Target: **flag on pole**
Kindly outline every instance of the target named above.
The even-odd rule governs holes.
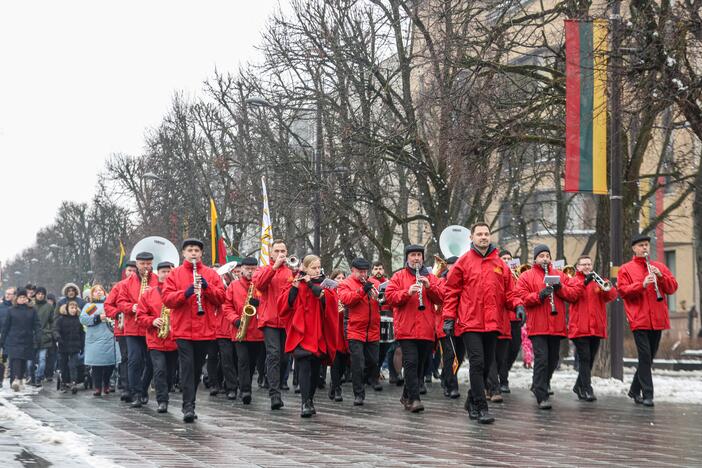
[[[566,70],[566,143],[565,192],[587,192],[597,194],[607,194],[607,94],[607,20],[565,20]]]
[[[212,263],[215,264],[224,265],[227,261],[227,248],[224,239],[223,231],[218,221],[218,215],[214,201],[211,197],[210,199],[211,229],[211,241]]]
[[[259,266],[266,266],[270,264],[270,259],[272,239],[272,229],[268,201],[265,179],[261,177],[263,200],[263,212],[261,228],[261,245],[259,255]]]
[[[125,278],[125,271],[127,259],[126,256],[126,251],[122,242],[120,238],[119,243],[119,248],[120,252],[119,259],[119,264],[118,268],[120,280]]]

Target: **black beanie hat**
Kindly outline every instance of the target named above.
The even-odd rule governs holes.
[[[37,287],[36,292],[36,294],[40,294],[40,293],[45,295],[46,297],[47,291],[45,287]]]
[[[534,247],[534,252],[533,257],[535,260],[537,256],[542,253],[545,252],[551,253],[549,247],[545,244],[539,244]]]

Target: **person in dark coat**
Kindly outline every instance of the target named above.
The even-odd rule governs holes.
[[[0,338],[2,335],[4,322],[9,310],[12,306],[15,295],[16,289],[13,287],[6,290],[2,301],[0,301]],[[5,371],[5,365],[7,361],[7,354],[3,351],[0,345],[0,388],[2,388]]]
[[[35,351],[39,344],[39,320],[35,309],[29,305],[29,298],[25,289],[18,289],[13,305],[8,311],[3,324],[0,346],[5,350],[9,358],[13,378],[12,383],[12,389],[18,392],[24,385],[25,374],[27,370],[26,366],[27,362],[33,360]]]
[[[79,354],[84,350],[84,331],[79,318],[80,308],[77,300],[70,300],[59,308],[59,314],[54,323],[54,339],[58,342],[59,363],[62,379],[64,383],[62,390],[65,392],[70,381],[70,387],[73,394],[77,393],[77,379],[79,360]]]
[[[35,374],[32,379],[35,386],[40,387],[45,376],[47,357],[50,349],[55,346],[53,338],[54,305],[47,301],[47,293],[45,287],[38,287],[35,296],[35,306],[40,322],[40,341],[36,358],[37,366]]]

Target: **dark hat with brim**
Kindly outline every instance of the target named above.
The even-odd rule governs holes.
[[[154,258],[153,254],[150,252],[143,251],[145,252],[141,252],[136,255],[136,260],[139,261],[152,261]]]
[[[447,259],[446,258],[446,263],[449,265],[455,264],[458,261],[459,257],[457,256],[452,256]]]
[[[351,267],[360,270],[369,270],[371,266],[369,261],[363,258],[360,257],[354,258],[351,263]]]
[[[504,255],[509,255],[510,257],[514,257],[513,256],[510,251],[505,249],[500,251],[498,256],[501,257],[506,256]]]
[[[649,242],[651,241],[651,237],[647,235],[643,234],[638,234],[633,237],[631,241],[631,245],[632,247],[637,244],[644,241]]]
[[[404,252],[405,261],[406,261],[409,254],[413,252],[421,252],[424,258],[425,250],[424,246],[417,244],[412,244],[407,246],[406,245]]]
[[[200,248],[202,251],[204,248],[204,244],[201,240],[193,238],[191,238],[183,241],[181,249],[182,250],[189,246],[196,246]]]
[[[172,263],[168,261],[162,261],[164,262],[160,262],[157,266],[157,271],[166,268],[172,268],[174,267],[173,263]]]
[[[136,263],[137,262],[129,260],[131,261],[126,262],[125,267],[132,267],[136,268]]]
[[[534,251],[533,258],[536,259],[540,254],[544,252],[548,252],[550,255],[550,248],[545,244],[539,244],[534,247]]]
[[[240,265],[243,266],[257,266],[258,262],[256,258],[254,257],[246,257],[241,261]]]

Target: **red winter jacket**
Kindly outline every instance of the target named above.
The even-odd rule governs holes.
[[[289,292],[292,287],[291,282],[278,299],[278,310],[287,322],[285,352],[292,353],[298,346],[322,358],[324,363],[329,364],[333,362],[337,349],[336,339],[338,332],[338,301],[335,291],[328,289],[323,289],[325,308],[321,308],[321,299],[314,295],[307,283],[301,282],[298,287],[298,292],[293,305],[289,307],[288,300]]]
[[[207,281],[208,287],[202,289],[201,303],[204,310],[204,315],[197,315],[197,302],[196,295],[192,294],[188,299],[185,295],[186,291],[193,283],[193,268],[190,262],[184,261],[182,265],[171,271],[162,290],[163,301],[166,306],[172,309],[171,320],[173,338],[198,341],[215,340],[217,319],[216,315],[217,309],[223,302],[225,293],[221,279],[214,269],[204,266],[201,262],[197,262],[197,272]]]
[[[138,303],[137,310],[137,322],[146,329],[146,340],[148,349],[162,351],[175,351],[177,347],[171,333],[164,339],[158,337],[158,328],[153,325],[153,321],[157,318],[161,316],[163,303],[161,295],[162,283],[157,286],[147,291],[143,294]],[[171,326],[172,324],[172,314],[171,316]]]
[[[443,302],[444,295],[442,286],[437,277],[431,274],[425,275],[430,281],[430,288],[423,288],[423,297],[425,308],[422,312],[418,308],[418,294],[409,295],[408,290],[412,284],[416,283],[415,270],[405,267],[393,275],[385,291],[386,303],[393,308],[395,339],[414,339],[434,341],[436,337],[435,329],[436,325],[437,306]]]
[[[549,275],[556,275],[560,276],[561,288],[553,294],[558,315],[551,315],[551,306],[548,296],[542,303],[539,297],[539,292],[546,287],[544,280],[545,274],[543,269],[540,265],[536,265],[527,271],[521,274],[517,283],[516,292],[525,305],[527,317],[527,328],[529,336],[544,335],[567,336],[566,323],[566,310],[564,301],[575,302],[583,291],[583,284],[570,278],[562,272],[549,265]]]
[[[627,317],[631,330],[664,330],[670,328],[669,314],[666,295],[674,294],[678,287],[678,283],[668,268],[662,262],[651,261],[651,265],[657,267],[663,275],[657,278],[660,293],[664,296],[664,300],[657,302],[654,285],[650,284],[644,290],[643,281],[648,274],[647,266],[643,257],[633,257],[631,261],[627,262],[620,268],[618,276],[618,285],[619,293],[623,300]]]
[[[214,322],[215,324],[215,337],[218,339],[229,339],[231,340],[234,335],[232,334],[233,324],[226,318],[226,314],[224,310],[222,305],[216,309]],[[226,299],[226,288],[225,289],[225,301]],[[224,288],[224,283],[222,283],[222,284]]]
[[[459,336],[467,332],[501,332],[504,328],[504,323],[509,321],[508,310],[515,308],[521,301],[515,293],[513,276],[506,264],[498,255],[498,251],[491,245],[485,256],[473,248],[459,258],[449,272],[445,286],[445,301],[443,307],[443,318],[455,320],[455,335]]]
[[[119,316],[120,312],[117,306],[117,302],[122,288],[126,281],[125,279],[116,283],[106,298],[104,304],[104,308],[106,316],[114,320],[115,324],[114,329],[114,336],[124,336],[124,330],[119,328],[118,324],[119,322]]]
[[[146,328],[138,323],[137,323],[135,314],[133,311],[133,306],[138,303],[140,297],[141,283],[141,279],[138,274],[134,274],[130,278],[126,279],[120,291],[120,294],[117,300],[117,307],[124,315],[124,336],[146,336]],[[149,272],[149,275],[147,283],[149,288],[154,288],[158,286],[158,277],[153,272]]]
[[[258,327],[286,328],[287,324],[280,316],[280,311],[278,308],[278,300],[284,290],[287,290],[292,282],[293,278],[292,270],[285,265],[281,265],[276,271],[271,264],[257,270],[254,274],[252,280],[257,290],[261,293],[260,306],[258,309]]]
[[[234,341],[239,328],[232,324],[241,318],[251,282],[242,276],[239,280],[232,282],[226,290],[225,299],[222,308],[227,321],[231,324],[231,339]],[[250,320],[245,337],[242,341],[251,342],[259,342],[264,341],[263,331],[258,326],[258,318],[260,311],[260,307],[258,307],[257,312]],[[254,289],[253,298],[260,298],[260,293]]]
[[[372,300],[363,290],[363,286],[360,280],[352,275],[340,283],[336,292],[340,301],[346,306],[348,313],[347,340],[356,340],[364,342],[376,342],[380,340],[380,315],[377,300]]]
[[[443,314],[443,309],[445,303],[436,306],[437,312],[435,318],[435,331],[438,340],[447,336],[443,329],[443,321],[444,323]],[[441,287],[445,294],[445,286],[447,278],[447,271],[438,280]]]
[[[574,279],[583,284],[583,291],[578,300],[572,303],[569,309],[568,338],[572,339],[587,336],[594,336],[603,338],[607,338],[607,316],[606,303],[610,302],[616,299],[617,295],[617,290],[613,287],[607,292],[603,291],[596,282],[592,281],[586,286],[584,285],[585,275],[578,271]]]
[[[373,276],[368,279],[373,283],[376,289],[380,290],[380,285],[388,280],[384,276],[380,278]],[[379,305],[380,315],[383,316],[392,316],[392,308],[386,304],[382,306]]]

